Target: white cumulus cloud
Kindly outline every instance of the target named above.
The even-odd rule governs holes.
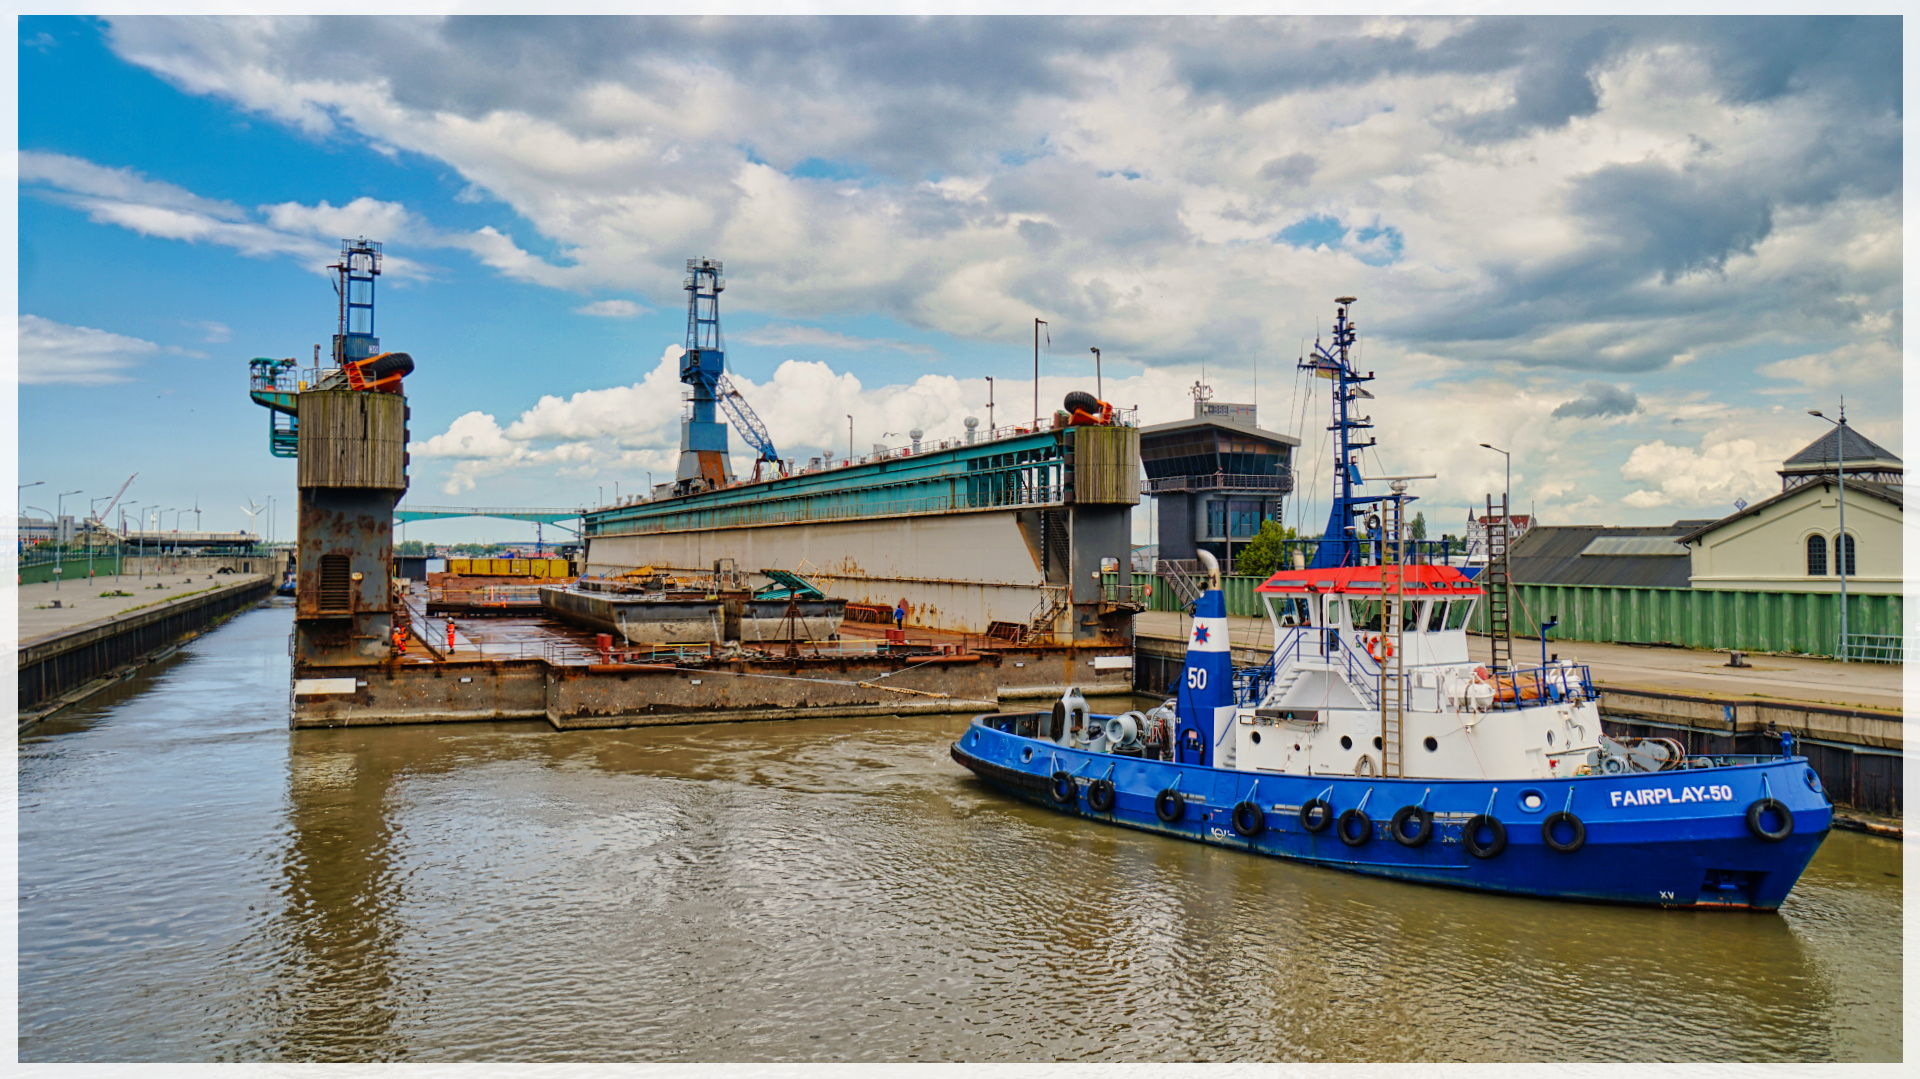
[[[67,325],[30,314],[22,314],[18,323],[19,379],[23,384],[73,383],[78,384],[99,384],[126,381],[130,370],[162,349],[157,343],[93,328]]]

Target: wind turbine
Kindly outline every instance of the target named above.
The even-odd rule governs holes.
[[[243,510],[249,517],[249,530],[254,532],[257,540],[258,534],[256,526],[257,517],[261,512],[265,512],[267,507],[256,505],[250,497]]]

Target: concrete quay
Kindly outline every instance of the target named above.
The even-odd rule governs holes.
[[[236,612],[270,595],[276,579],[270,574],[183,574],[155,580],[150,577],[144,589],[137,580],[123,577],[116,588],[111,578],[95,581],[92,588],[77,587],[79,582],[18,586],[18,724],[23,727],[80,700]]]

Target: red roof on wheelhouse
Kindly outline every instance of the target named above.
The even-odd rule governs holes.
[[[1362,566],[1279,571],[1255,589],[1262,593],[1358,593],[1381,594],[1384,574],[1391,574],[1396,567]],[[1480,591],[1476,584],[1457,568],[1449,566],[1416,564],[1398,568],[1404,575],[1406,592],[1420,594],[1479,595]],[[1385,588],[1392,589],[1392,576],[1385,576]]]

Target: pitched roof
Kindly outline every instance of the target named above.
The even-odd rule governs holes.
[[[1644,527],[1567,526],[1536,526],[1514,541],[1509,557],[1511,579],[1516,583],[1678,588],[1689,588],[1690,559],[1688,550],[1677,541],[1685,527],[1679,521],[1672,525]]]
[[[1788,458],[1784,463],[1788,467],[1834,463],[1844,430],[1845,446],[1844,460],[1868,461],[1883,460],[1899,463],[1901,459],[1852,428],[1834,425],[1823,436]]]
[[[1832,479],[1826,478],[1813,480],[1751,505],[1738,512],[1695,529],[1679,537],[1679,543],[1689,544],[1698,537],[1732,522],[1754,515],[1789,497],[1809,491],[1816,487],[1824,489],[1832,485]],[[1845,484],[1846,491],[1856,492],[1888,502],[1903,511],[1903,485],[1860,480],[1848,477]]]

